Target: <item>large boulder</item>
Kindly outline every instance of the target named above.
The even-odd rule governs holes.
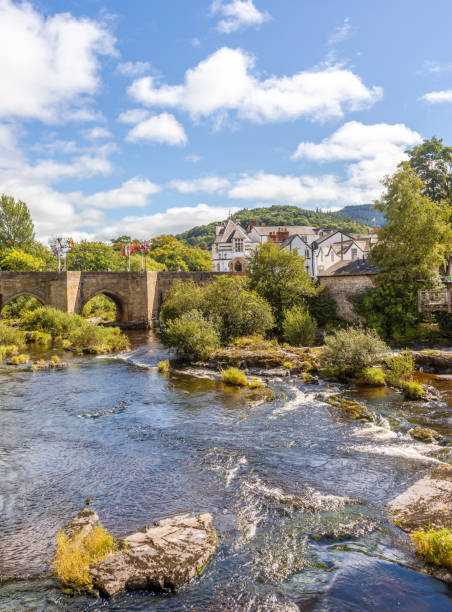
[[[389,503],[389,511],[392,521],[409,533],[430,527],[435,529],[452,528],[452,468],[445,467],[436,469],[418,481]]]
[[[89,569],[94,586],[106,596],[111,596],[124,589],[172,590],[201,573],[217,548],[218,540],[212,521],[211,514],[206,513],[196,516],[185,514],[155,522],[153,527],[146,526],[124,538],[121,550]]]

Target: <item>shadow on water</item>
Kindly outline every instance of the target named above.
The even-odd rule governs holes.
[[[157,362],[168,355],[149,332],[131,332],[132,348],[127,354],[105,358],[78,358],[66,370],[0,374],[0,411],[2,427],[0,446],[0,577],[0,610],[127,610],[180,611],[403,610],[452,610],[451,592],[446,585],[420,572],[424,566],[413,552],[409,538],[386,520],[385,504],[437,464],[447,460],[452,429],[450,404],[405,402],[400,394],[378,389],[336,389],[364,402],[375,415],[374,422],[363,425],[345,420],[323,401],[327,385],[307,386],[290,382],[274,382],[279,400],[248,411],[241,392],[209,377],[195,377],[186,373],[158,374]],[[220,537],[220,548],[202,577],[171,594],[125,593],[108,601],[66,596],[50,576],[56,531],[80,509],[88,496],[106,527],[119,536],[157,519],[179,512],[211,511]],[[427,425],[442,433],[441,443],[425,444],[412,439],[409,428]],[[452,387],[443,388],[446,400]]]

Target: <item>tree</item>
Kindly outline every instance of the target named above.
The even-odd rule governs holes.
[[[250,287],[270,303],[277,323],[278,333],[282,333],[282,323],[285,311],[295,306],[304,306],[307,298],[316,295],[317,291],[305,267],[305,260],[294,251],[284,251],[270,240],[257,248],[250,259]]]
[[[438,139],[434,137],[430,140],[424,140],[422,144],[415,147],[411,150],[406,151],[409,157],[409,163],[413,170],[423,183],[422,193],[435,202],[445,201],[452,206],[452,147],[443,146],[442,139]]]
[[[7,245],[24,247],[33,243],[35,236],[34,231],[34,227],[30,212],[27,205],[20,200],[16,201],[13,197],[2,194],[0,202],[0,243]]]
[[[420,319],[417,310],[417,291],[421,288],[431,288],[437,285],[439,281],[438,269],[445,262],[452,248],[452,230],[448,220],[449,216],[448,209],[440,202],[434,202],[428,196],[423,194],[424,184],[407,161],[403,162],[396,173],[391,177],[386,178],[383,183],[386,189],[380,200],[375,203],[375,207],[386,215],[387,223],[378,233],[379,241],[370,254],[370,259],[378,268],[377,287],[369,292],[359,300],[358,312],[367,316],[367,321],[384,336],[406,336],[415,332],[416,326]]]
[[[2,270],[17,271],[41,271],[45,269],[45,262],[41,259],[19,249],[12,249],[0,260],[0,267]]]
[[[125,265],[120,253],[114,250],[113,247],[101,242],[94,242],[82,241],[74,246],[72,250],[67,256],[67,265],[69,270],[103,271],[114,270],[114,271],[124,269]]]

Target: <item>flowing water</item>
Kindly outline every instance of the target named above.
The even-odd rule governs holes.
[[[114,358],[74,358],[67,368],[54,371],[0,372],[0,610],[224,611],[369,610],[452,611],[452,592],[445,584],[421,572],[424,564],[415,556],[408,536],[388,522],[385,504],[436,465],[451,462],[452,422],[452,383],[442,383],[443,403],[405,402],[398,393],[381,390],[358,390],[275,381],[278,401],[247,411],[242,394],[212,379],[208,373],[198,377],[184,371],[160,376],[155,365],[166,353],[150,335],[134,333],[134,350]],[[120,536],[163,517],[182,512],[211,512],[220,538],[220,547],[203,576],[172,594],[125,593],[108,600],[65,595],[50,574],[56,531],[79,511],[88,497],[111,533]],[[365,403],[375,414],[374,423],[365,425],[343,419],[323,400],[337,389]],[[443,437],[438,444],[415,442],[406,432],[419,425],[436,429]]]

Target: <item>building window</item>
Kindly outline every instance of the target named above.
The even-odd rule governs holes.
[[[234,248],[236,252],[242,252],[243,250],[243,239],[235,239],[234,242]]]
[[[332,250],[331,257],[331,261],[334,262],[334,253]]]
[[[357,248],[352,248],[351,253],[352,259],[357,259],[358,255],[358,253]]]
[[[309,249],[305,249],[305,258],[308,259],[309,259]]]

